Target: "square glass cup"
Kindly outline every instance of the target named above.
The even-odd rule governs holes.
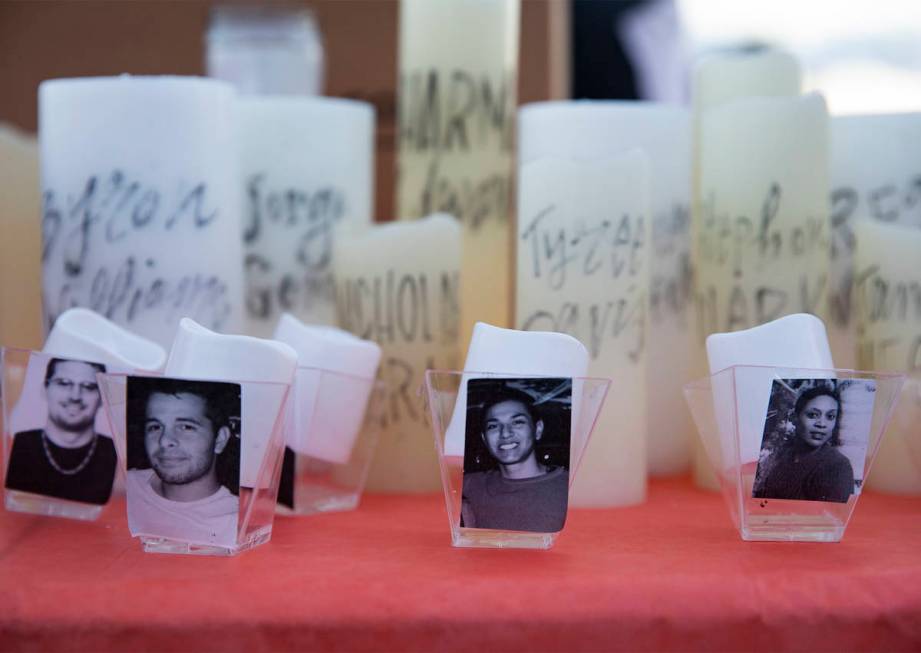
[[[746,365],[735,365],[685,385],[684,393],[706,454],[715,472],[732,521],[744,541],[788,541],[837,542],[842,538],[860,495],[859,487],[866,479],[902,388],[905,375],[837,369],[815,369]],[[866,424],[860,440],[840,443],[862,451],[859,465],[852,462],[853,477],[860,482],[845,501],[781,498],[755,495],[759,464],[766,460],[770,450],[762,451],[767,420],[779,421],[782,417],[771,413],[773,383],[785,383],[791,380],[807,380],[812,383],[863,388],[874,394],[863,411]],[[783,421],[782,426],[795,435],[796,424]],[[838,406],[847,415],[847,405],[841,399]]]
[[[456,547],[551,549],[560,532],[539,532],[466,527],[461,525],[464,476],[464,445],[462,441],[465,437],[467,384],[471,380],[558,380],[558,375],[539,376],[509,373],[427,370],[422,388],[435,442],[442,480],[452,544]],[[580,377],[572,379],[570,442],[569,450],[568,489],[569,493],[611,382],[610,379]]]
[[[158,528],[148,526],[142,531],[133,529],[129,520],[132,535],[139,538],[146,552],[225,556],[234,555],[268,542],[271,538],[284,448],[284,429],[291,384],[249,381],[237,379],[201,380],[150,375],[99,374],[105,407],[114,430],[116,443],[123,472],[128,476],[127,487],[129,516],[134,498],[131,479],[127,469],[129,457],[129,404],[128,389],[131,379],[152,378],[178,382],[197,382],[203,384],[236,384],[240,390],[240,415],[231,417],[239,442],[240,459],[239,465],[238,505],[234,537],[212,541],[180,534],[183,524],[189,525],[189,532],[204,526],[196,513],[190,512],[174,525]],[[182,501],[167,502],[171,508],[182,512]],[[163,503],[165,499],[153,497],[152,501]]]

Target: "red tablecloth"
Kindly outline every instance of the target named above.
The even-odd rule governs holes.
[[[688,481],[653,482],[646,505],[618,510],[573,510],[557,545],[548,552],[452,548],[441,497],[369,496],[357,512],[276,520],[272,543],[231,559],[144,554],[119,515],[100,523],[81,523],[8,513],[0,514],[0,647],[4,650],[304,650],[632,650],[921,650],[921,500],[865,494],[841,544],[746,543],[738,539],[719,496],[693,489]]]

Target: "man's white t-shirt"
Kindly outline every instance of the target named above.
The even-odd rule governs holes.
[[[128,522],[130,531],[133,536],[167,537],[195,544],[231,547],[236,545],[239,504],[239,498],[222,485],[215,493],[203,499],[186,502],[168,500],[156,493],[151,483],[155,476],[154,469],[128,470],[126,487]]]

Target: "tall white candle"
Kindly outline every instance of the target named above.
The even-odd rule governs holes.
[[[882,224],[874,219],[857,220],[854,229],[856,240],[854,287],[859,366],[863,369],[897,371],[906,371],[917,377],[921,375],[921,230],[910,227]],[[874,467],[874,472],[868,482],[870,487],[882,491],[906,494],[921,494],[921,474],[909,454],[907,438],[918,438],[918,421],[909,417],[917,411],[912,397],[905,396],[898,406],[892,426],[883,440]],[[906,386],[908,396],[912,385]]]
[[[514,126],[520,6],[518,0],[438,0],[401,0],[400,27],[399,161],[397,214],[400,219],[418,218],[438,210],[455,216],[463,225],[463,251],[461,284],[462,342],[466,343],[476,321],[503,326],[511,324],[513,226],[509,217],[512,188]]]
[[[649,201],[651,223],[649,299],[646,341],[655,345],[646,348],[648,385],[654,392],[647,392],[647,451],[648,472],[653,475],[669,475],[685,471],[690,463],[691,424],[685,411],[661,410],[662,401],[680,401],[682,385],[690,380],[690,274],[689,213],[690,191],[690,116],[685,108],[650,102],[550,102],[529,105],[521,108],[519,126],[519,162],[526,164],[538,158],[548,156],[585,160],[612,155],[634,147],[644,149],[649,159]],[[519,238],[519,271],[524,250]],[[519,236],[523,216],[519,214]]]
[[[799,95],[801,86],[801,73],[797,60],[788,53],[771,50],[754,53],[717,54],[704,57],[695,68],[693,82],[692,153],[691,229],[693,242],[700,222],[701,200],[700,184],[701,122],[710,110],[731,101],[747,97],[791,97]],[[704,347],[704,340],[710,332],[703,330],[698,321],[697,329],[690,329],[695,342],[691,349],[691,361],[695,376],[704,375],[707,369],[707,359]],[[695,479],[699,485],[713,489],[717,488],[716,478],[705,459],[702,449],[698,446],[695,452]]]
[[[518,269],[516,303],[518,328],[567,332],[586,344],[591,358],[588,375],[614,378],[614,384],[600,415],[573,490],[573,505],[596,507],[626,505],[644,501],[646,486],[646,315],[650,229],[648,202],[648,157],[638,150],[618,157],[582,162],[545,158],[522,165],[519,176]]]
[[[411,223],[394,223],[373,227],[365,234],[337,244],[334,270],[337,286],[337,312],[339,325],[361,338],[379,343],[382,350],[380,374],[387,388],[384,424],[366,487],[370,490],[423,492],[439,489],[441,484],[433,437],[417,395],[426,369],[457,369],[459,365],[458,343],[460,250],[460,226],[454,218],[442,214]]]
[[[38,176],[38,148],[35,138],[7,125],[0,124],[0,345],[39,349],[42,340],[41,317],[41,238],[40,234],[41,216],[41,204]]]
[[[88,307],[135,332],[167,346],[181,317],[188,316],[215,330],[239,331],[242,326],[242,253],[239,188],[235,155],[232,88],[226,83],[193,77],[126,77],[65,79],[42,82],[39,91],[39,112],[43,205],[43,291],[46,320],[49,326],[60,312],[74,306]]]
[[[831,119],[831,188],[832,260],[830,308],[830,334],[838,367],[853,368],[857,366],[857,341],[852,290],[854,276],[855,224],[861,220],[874,220],[884,223],[921,228],[921,154],[915,144],[921,140],[921,113],[905,114],[845,116],[835,117]]]
[[[282,312],[288,312],[308,324],[333,324],[335,320],[335,293],[332,275],[333,241],[365,230],[371,224],[374,180],[373,161],[374,111],[370,103],[328,98],[266,97],[239,99],[238,104],[240,123],[240,166],[243,196],[243,238],[245,247],[247,332],[262,337],[270,336]]]

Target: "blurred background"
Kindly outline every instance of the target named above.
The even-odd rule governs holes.
[[[689,77],[695,58],[708,52],[776,46],[789,50],[802,62],[806,89],[823,91],[832,114],[908,111],[921,108],[921,3],[914,0],[641,0],[526,0],[522,1],[518,103],[567,98],[649,99],[686,104],[689,99]],[[3,1],[0,7],[0,121],[35,132],[37,84],[47,78],[128,73],[201,75],[205,73],[206,38],[213,9],[229,4],[200,1]],[[283,7],[306,7],[312,11],[324,50],[323,94],[372,101],[377,110],[376,219],[389,220],[393,214],[395,112],[399,3],[395,0],[316,0],[274,4]]]

